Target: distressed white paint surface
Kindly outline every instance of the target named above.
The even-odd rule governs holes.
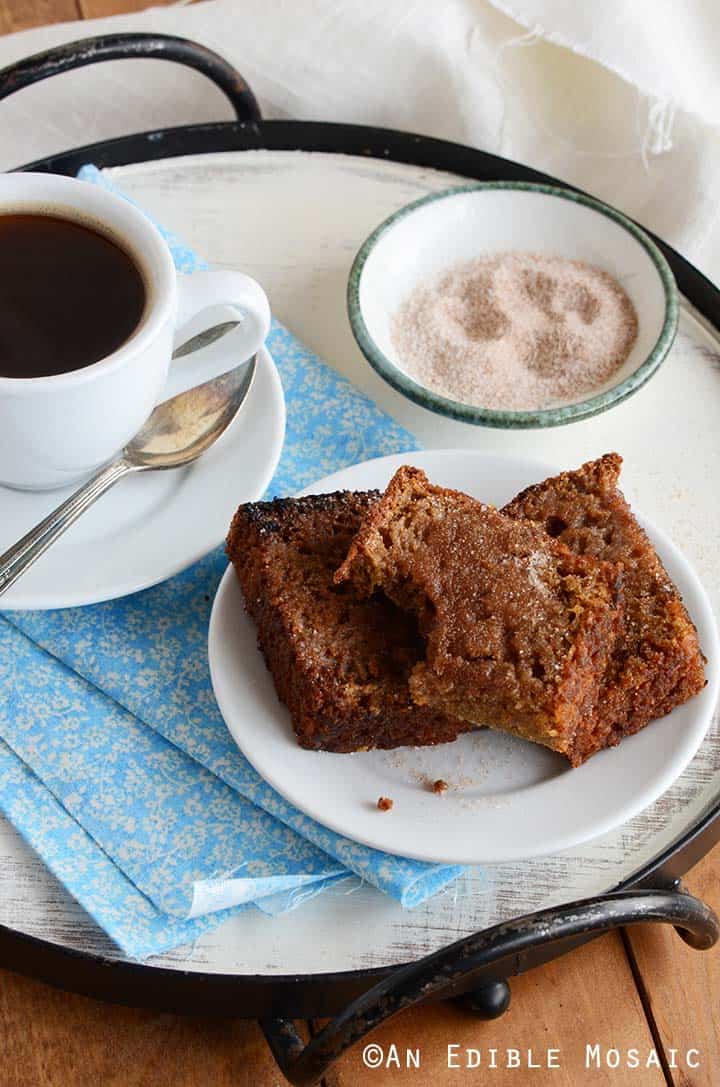
[[[614,448],[626,458],[624,478],[627,495],[677,542],[698,569],[717,614],[720,610],[720,567],[716,552],[720,534],[718,410],[720,406],[720,337],[711,337],[689,313],[684,313],[678,342],[658,375],[634,398],[595,419],[554,430],[521,432],[493,431],[445,420],[407,402],[375,376],[355,346],[345,315],[345,288],[349,267],[360,242],[382,218],[408,201],[457,181],[453,175],[387,162],[328,155],[261,151],[160,162],[111,171],[112,179],[167,226],[173,228],[216,265],[239,268],[258,278],[268,291],[276,315],[304,341],[410,429],[428,446],[476,448],[532,456],[569,467]],[[529,862],[488,868],[483,876],[471,873],[420,909],[409,912],[367,887],[343,884],[285,916],[273,920],[253,911],[234,919],[191,946],[152,961],[159,964],[206,971],[281,974],[346,970],[409,960],[498,919],[605,890],[631,874],[671,843],[715,800],[720,782],[720,727],[715,725],[689,769],[663,798],[621,830],[577,850]],[[7,824],[0,824],[0,923],[76,948],[117,956],[116,951]]]

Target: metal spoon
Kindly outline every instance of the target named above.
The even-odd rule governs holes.
[[[235,418],[250,389],[256,367],[256,354],[248,360],[227,373],[176,396],[157,406],[139,432],[112,462],[104,467],[0,557],[0,595],[6,591],[95,501],[120,479],[130,473],[174,468],[189,464],[202,455],[220,436]],[[180,346],[173,354],[173,358],[180,358],[212,343],[236,326],[238,322],[230,321],[206,330]]]

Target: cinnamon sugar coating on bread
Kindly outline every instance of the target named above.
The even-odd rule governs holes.
[[[407,679],[424,650],[415,620],[384,598],[360,600],[349,585],[340,587],[333,584],[333,574],[378,494],[340,492],[331,494],[241,505],[234,517],[227,540],[227,551],[242,587],[246,609],[257,626],[258,642],[274,681],[278,695],[289,708],[298,741],[302,747],[340,752],[448,742],[469,726],[411,700]]]
[[[566,472],[524,490],[502,510],[510,517],[532,521],[579,555],[594,557],[623,565],[624,627],[610,658],[604,679],[595,732],[588,735],[585,756],[598,748],[617,744],[622,737],[636,732],[696,694],[705,684],[704,661],[694,626],[675,587],[643,529],[639,525],[618,486],[622,457],[612,452],[573,471]]]
[[[416,702],[464,719],[502,729],[550,747],[577,764],[588,754],[587,736],[596,731],[600,682],[621,622],[621,571],[617,565],[578,555],[534,525],[510,518],[463,493],[432,485],[422,471],[405,466],[397,471],[381,500],[372,506],[335,577],[338,584],[352,583],[365,596],[380,588],[392,601],[416,615],[426,643],[425,657],[414,665],[409,684]]]

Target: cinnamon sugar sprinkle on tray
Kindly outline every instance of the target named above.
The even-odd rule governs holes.
[[[603,388],[624,364],[637,338],[638,320],[634,306],[617,280],[604,270],[586,263],[532,253],[504,252],[457,265],[435,280],[415,288],[399,309],[392,322],[392,339],[402,369],[422,385],[447,397],[475,406],[508,410],[535,410],[584,398]]]

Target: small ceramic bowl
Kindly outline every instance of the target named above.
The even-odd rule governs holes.
[[[667,262],[648,236],[625,216],[591,197],[547,185],[516,182],[491,182],[449,189],[423,198],[404,207],[384,221],[366,240],[353,263],[348,284],[348,313],[355,338],[369,363],[391,386],[425,408],[468,423],[505,428],[556,426],[585,418],[611,408],[638,390],[661,365],[675,337],[678,315],[677,287]],[[455,401],[418,383],[405,372],[391,341],[391,319],[416,285],[427,282],[456,264],[509,249],[580,260],[603,268],[620,282],[636,308],[639,326],[637,340],[625,363],[608,384],[589,397],[526,411],[497,410]]]

